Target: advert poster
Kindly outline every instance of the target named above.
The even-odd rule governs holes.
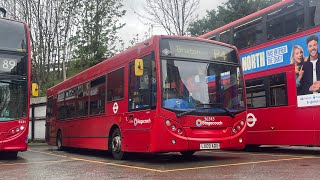
[[[305,36],[292,40],[284,42],[244,54],[240,55],[241,63],[245,74],[266,70],[284,66],[289,64],[293,64],[295,69],[296,77],[297,99],[297,106],[300,107],[315,106],[320,105],[320,62],[319,45],[320,33],[316,33]]]

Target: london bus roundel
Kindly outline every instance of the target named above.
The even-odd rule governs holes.
[[[117,102],[115,102],[113,106],[113,111],[116,115],[117,112],[119,107]]]
[[[247,123],[248,127],[253,127],[255,124],[257,120],[253,113],[248,113],[247,116]]]

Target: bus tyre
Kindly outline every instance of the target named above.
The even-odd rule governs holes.
[[[183,157],[192,157],[195,152],[196,151],[184,151],[180,152]]]
[[[248,144],[245,146],[245,151],[249,151],[247,152],[254,151],[258,151],[260,146],[262,145]]]
[[[121,134],[120,129],[118,128],[114,130],[112,134],[111,145],[111,151],[114,158],[114,159],[119,160],[123,159],[124,157],[124,152],[122,151]]]
[[[57,141],[56,139],[57,143],[57,147],[58,151],[62,151],[63,150],[62,141],[62,135],[60,130],[57,135]]]
[[[11,152],[6,152],[5,154],[6,158],[11,159],[17,159],[17,157],[18,151],[11,151],[13,152],[9,151]]]

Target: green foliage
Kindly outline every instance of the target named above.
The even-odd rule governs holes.
[[[48,77],[47,81],[42,81],[44,82],[40,85],[39,90],[39,97],[46,96],[46,93],[47,89],[48,89],[59,83],[63,81],[63,79],[56,74],[57,73],[52,71],[48,73]]]
[[[118,19],[124,15],[125,11],[120,10],[123,5],[121,4],[119,0],[85,0],[82,2],[81,15],[82,19],[80,21],[79,27],[75,37],[72,38],[72,43],[76,46],[75,55],[73,61],[75,61],[70,68],[70,72],[76,72],[78,68],[85,69],[90,67],[100,62],[109,57],[113,56],[117,51],[117,43],[122,41],[117,35],[117,31],[125,25],[121,24]]]
[[[260,10],[273,4],[282,1],[280,0],[254,0],[256,1],[248,0],[241,1],[237,0],[229,0],[225,3],[224,3],[220,6],[218,6],[217,10],[213,10],[207,11],[207,13],[205,17],[191,23],[188,29],[192,36],[199,36],[215,29],[236,20]]]

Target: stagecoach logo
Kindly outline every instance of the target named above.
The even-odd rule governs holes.
[[[151,123],[151,119],[150,118],[145,120],[141,120],[136,118],[134,120],[134,126],[137,126],[139,124],[146,124]]]
[[[204,120],[198,119],[196,121],[196,126],[201,127],[202,125],[209,126],[218,126],[223,125],[223,122],[221,121],[215,121],[215,118],[213,117],[205,117],[205,119]]]
[[[115,102],[113,106],[113,111],[116,115],[117,112],[119,107],[117,102]]]
[[[257,120],[254,115],[255,114],[249,113],[247,115],[247,126],[249,127],[253,127],[255,124]]]

